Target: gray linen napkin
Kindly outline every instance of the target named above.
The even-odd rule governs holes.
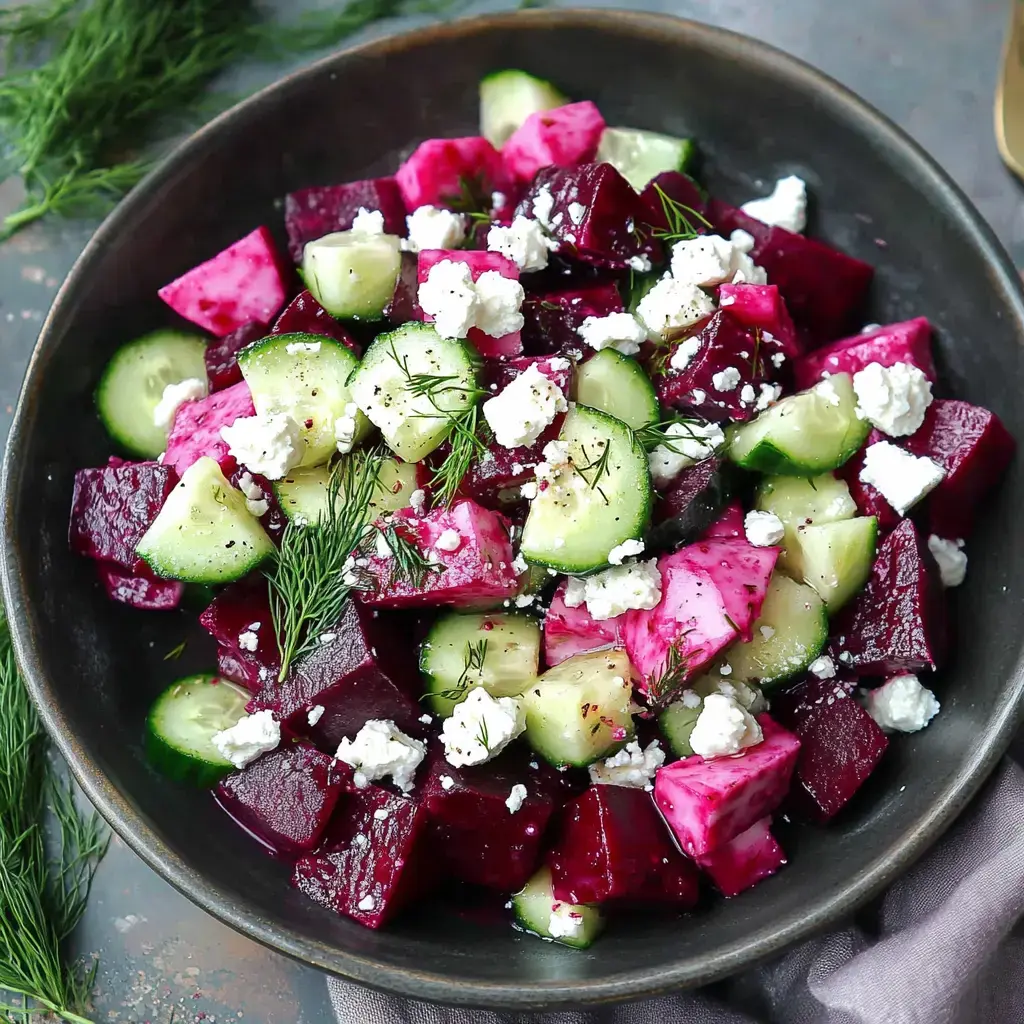
[[[521,1015],[450,1009],[396,998],[331,979],[327,986],[340,1024],[688,1024],[1005,1024],[1024,1021],[1024,938],[1011,932],[1024,907],[1024,772],[1014,763],[1006,760],[976,802],[938,846],[891,887],[881,902],[874,935],[854,926],[806,942],[775,961],[708,990],[595,1011]]]

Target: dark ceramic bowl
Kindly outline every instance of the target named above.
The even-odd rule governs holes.
[[[891,881],[933,842],[974,794],[1007,746],[1021,707],[1024,532],[1015,528],[1024,488],[1018,466],[1011,470],[971,545],[968,582],[956,595],[956,656],[935,684],[944,710],[926,731],[894,742],[884,764],[839,820],[827,829],[793,827],[781,836],[790,860],[784,871],[738,899],[717,902],[683,920],[640,919],[614,926],[589,952],[576,952],[519,935],[505,923],[468,920],[439,905],[412,914],[378,934],[318,908],[289,888],[287,867],[269,858],[218,811],[207,794],[170,785],[146,766],[141,745],[143,719],[153,696],[183,671],[209,670],[214,650],[190,614],[143,615],[106,602],[88,565],[67,551],[67,519],[74,470],[103,462],[111,448],[90,403],[100,370],[119,344],[168,320],[155,289],[263,222],[281,233],[280,196],[297,187],[390,173],[421,138],[476,133],[476,85],[484,72],[513,65],[553,79],[572,96],[596,100],[609,121],[697,137],[705,157],[702,177],[715,193],[735,201],[755,194],[755,182],[795,170],[808,180],[814,201],[812,231],[879,268],[867,317],[886,322],[925,313],[936,324],[947,392],[994,409],[1016,436],[1024,437],[1024,405],[1019,398],[1024,311],[1018,277],[988,228],[950,180],[902,133],[837,84],[795,60],[749,39],[679,20],[624,12],[529,12],[463,22],[375,43],[322,61],[255,96],[199,132],[130,196],[98,231],[66,281],[41,333],[10,436],[4,479],[4,587],[21,662],[44,719],[83,787],[118,833],[154,868],[198,904],[254,939],[340,976],[410,996],[451,1003],[525,1009],[626,999],[708,982],[760,960],[844,916]],[[180,663],[162,660],[185,636],[190,643]]]

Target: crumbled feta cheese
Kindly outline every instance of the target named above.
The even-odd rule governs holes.
[[[391,548],[386,535],[381,529],[376,529],[375,534],[374,543],[376,555],[384,561],[393,557],[394,553]]]
[[[516,608],[524,608],[532,606],[536,602],[537,598],[535,594],[520,594],[515,597],[513,602]]]
[[[879,726],[886,730],[902,732],[915,732],[925,727],[940,710],[940,705],[933,692],[922,686],[916,675],[908,674],[889,679],[880,687],[867,693],[866,710]]]
[[[483,405],[484,416],[493,431],[498,444],[510,448],[532,445],[558,414],[567,411],[568,405],[560,387],[538,370],[536,364],[532,364],[495,397],[487,400]]]
[[[242,769],[262,754],[276,749],[281,739],[281,729],[280,724],[269,710],[262,710],[250,715],[245,715],[234,725],[213,735],[211,741],[216,750],[237,769]]]
[[[579,593],[578,584],[582,583],[584,590],[584,600],[591,618],[600,621],[613,618],[631,609],[653,609],[661,600],[661,575],[655,558],[648,561],[615,566],[580,581],[571,578],[564,599],[568,607],[578,607],[570,601],[575,601]]]
[[[775,634],[775,629],[768,625],[763,625],[759,627],[759,631],[765,640],[770,640]]]
[[[515,217],[510,226],[493,225],[488,231],[487,240],[488,250],[496,252],[515,263],[522,271],[527,272],[542,270],[548,265],[549,252],[558,245],[547,236],[538,221],[520,215]]]
[[[710,458],[724,442],[725,437],[720,424],[689,421],[670,424],[664,431],[668,443],[657,445],[648,455],[649,466],[653,481],[659,487],[667,484],[684,469]]]
[[[520,491],[521,497],[528,501],[534,500],[538,494],[538,485],[536,481],[528,481],[520,486]]]
[[[888,442],[878,442],[867,447],[859,478],[861,482],[874,486],[901,516],[939,484],[945,476],[944,470],[937,464],[926,457],[917,457]]]
[[[465,263],[444,259],[430,267],[426,280],[419,285],[418,302],[424,313],[433,317],[434,327],[443,338],[467,338],[470,329],[476,324],[479,305],[477,290],[470,267]]]
[[[246,507],[250,514],[257,518],[264,516],[269,512],[270,505],[262,489],[253,479],[250,473],[244,471],[238,478],[238,487],[246,499]]]
[[[778,401],[782,391],[781,385],[774,384],[762,383],[760,386],[760,392],[755,405],[755,410],[759,412],[763,411]]]
[[[652,334],[663,335],[669,331],[691,326],[714,312],[714,302],[707,294],[695,285],[680,282],[667,275],[657,282],[638,304],[637,315]]]
[[[227,443],[230,455],[246,468],[271,480],[281,479],[301,460],[303,451],[300,427],[287,413],[275,413],[270,415],[237,418],[232,424],[221,427],[221,437]]]
[[[189,378],[180,382],[166,385],[161,398],[154,409],[153,416],[153,423],[159,430],[170,431],[179,407],[186,402],[205,398],[208,393],[208,382],[197,378]]]
[[[512,567],[517,576],[525,574],[529,570],[529,566],[524,556],[519,551],[516,555],[512,563]]]
[[[433,722],[433,716],[428,713],[423,713],[419,718],[419,720],[422,724],[429,725]]]
[[[645,254],[638,254],[627,258],[626,262],[628,268],[637,273],[647,273],[651,271],[652,267],[651,259]]]
[[[318,641],[320,644],[325,645],[332,643],[337,639],[337,633],[325,632],[319,636]]]
[[[689,689],[684,691],[681,700],[682,705],[689,709],[694,709],[700,706],[702,702],[702,698],[694,691]]]
[[[718,235],[705,235],[678,242],[672,247],[671,262],[672,276],[680,282],[710,288],[730,280],[741,266],[741,258],[746,254],[730,241]]]
[[[669,367],[681,372],[686,370],[701,349],[702,343],[699,337],[695,336],[681,340],[669,360]]]
[[[358,407],[353,403],[347,403],[344,410],[344,415],[335,420],[334,433],[338,452],[342,454],[348,454],[354,446],[357,427],[357,421]]]
[[[294,355],[306,353],[311,354],[320,353],[322,342],[296,342],[296,343],[286,343],[286,353],[290,355]]]
[[[643,541],[634,539],[628,539],[610,550],[608,556],[608,562],[612,565],[622,565],[627,557],[638,555],[643,552],[645,546]]]
[[[759,744],[763,738],[760,726],[751,714],[733,698],[719,693],[713,693],[705,697],[702,708],[690,736],[690,746],[694,753],[706,759],[737,754],[743,749]]]
[[[756,393],[752,385],[748,383],[743,386],[740,393],[740,402],[747,405],[753,404],[756,400]]]
[[[442,789],[447,792],[453,788],[455,784],[455,780],[449,775],[440,775],[439,780]]]
[[[903,361],[887,368],[875,361],[853,375],[853,386],[857,396],[857,415],[890,436],[908,436],[916,432],[923,423],[926,411],[932,400],[931,382],[919,368]]]
[[[357,903],[357,909],[364,911],[372,911],[375,906],[375,899],[370,895],[366,895]]]
[[[582,204],[578,202],[571,202],[566,209],[570,220],[573,225],[578,226],[582,223],[588,209]]]
[[[961,585],[965,578],[967,566],[967,555],[962,549],[965,542],[961,539],[952,541],[941,538],[933,534],[928,537],[928,547],[938,565],[943,586],[949,588]]]
[[[822,655],[813,661],[808,667],[808,671],[820,679],[834,678],[836,672],[836,668],[833,659],[827,655]]]
[[[615,312],[602,317],[588,316],[578,328],[577,332],[586,344],[598,351],[611,347],[625,355],[634,355],[639,351],[640,347],[647,339],[647,330],[631,313]]]
[[[521,808],[528,795],[526,787],[522,784],[514,784],[505,802],[510,814],[516,814]]]
[[[390,815],[389,809],[384,808],[378,808],[373,813],[373,818],[376,820],[387,820]],[[366,783],[362,786],[358,786],[358,788],[365,788]]]
[[[780,368],[786,360],[786,355],[781,352],[772,353],[771,362],[775,368]]]
[[[557,439],[547,443],[542,451],[543,459],[554,466],[560,466],[566,464],[569,459],[569,446],[568,442]]]
[[[745,254],[749,254],[756,245],[756,241],[753,235],[742,229],[736,229],[730,235],[730,241],[736,249]]]
[[[767,283],[767,274],[763,268],[755,264],[749,256],[736,250],[734,265],[736,269],[731,282],[737,284],[745,284],[763,285]]]
[[[583,917],[580,911],[568,903],[557,902],[552,907],[548,924],[548,932],[552,938],[578,937],[583,925]]]
[[[773,513],[753,510],[746,514],[744,521],[744,526],[746,537],[749,543],[755,546],[764,547],[775,546],[783,540],[785,533],[784,527],[779,517]]]
[[[464,216],[445,209],[441,209],[431,205],[425,205],[420,207],[406,217],[408,238],[401,243],[404,250],[416,253],[425,250],[454,250],[464,242],[466,224]]]
[[[307,722],[310,727],[315,726],[319,721],[325,712],[325,706],[317,704],[310,708],[307,714]]]
[[[395,785],[405,793],[411,792],[414,787],[413,777],[426,752],[426,747],[422,742],[406,735],[391,720],[368,720],[360,730],[354,740],[343,738],[335,755],[336,759],[351,765],[355,769],[354,780],[357,787],[364,788],[367,783],[389,776]]]
[[[806,224],[806,211],[807,203],[806,184],[804,180],[794,175],[790,175],[777,181],[773,191],[769,196],[749,201],[740,207],[743,212],[769,226],[778,226],[795,233],[804,231]]]
[[[715,389],[720,392],[729,392],[734,391],[737,387],[741,378],[739,371],[736,367],[730,366],[712,375],[712,382]]]
[[[507,202],[507,195],[500,191],[494,191],[491,195],[491,208],[492,214],[503,209]]]
[[[371,211],[364,207],[360,207],[352,221],[351,230],[357,233],[367,235],[380,235],[384,234],[385,223],[383,213],[378,210]]]
[[[525,322],[524,318],[520,310],[525,297],[524,289],[518,281],[505,277],[497,271],[485,271],[477,280],[475,284],[478,302],[475,325],[485,334],[491,337],[500,338],[521,330]]]
[[[441,733],[446,759],[455,767],[480,764],[492,759],[525,730],[525,715],[520,701],[511,697],[494,698],[480,685],[471,690],[465,700],[456,705],[451,716],[444,721]]]
[[[447,552],[454,552],[458,550],[462,543],[462,537],[457,530],[448,528],[444,530],[439,536],[433,545],[437,550]]]
[[[240,633],[238,637],[238,645],[240,649],[250,652],[254,652],[258,649],[259,638],[257,633],[251,630],[247,630]]]
[[[532,201],[532,210],[534,217],[544,228],[551,230],[554,225],[551,219],[554,207],[554,197],[547,186],[543,186]]]
[[[426,491],[420,488],[416,488],[410,495],[410,506],[417,515],[423,515],[426,507]]]
[[[615,754],[590,766],[589,771],[591,783],[635,788],[644,788],[650,784],[657,770],[665,761],[665,754],[656,739],[641,751],[638,741],[633,740]]]
[[[568,577],[566,583],[566,587],[563,597],[564,604],[569,608],[577,608],[584,604],[586,600],[586,580],[575,577]]]

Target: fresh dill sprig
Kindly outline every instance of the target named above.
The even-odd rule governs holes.
[[[665,661],[660,670],[649,678],[647,685],[647,698],[652,708],[663,708],[673,701],[685,687],[690,671],[689,659],[680,652],[679,645],[685,634],[669,645]]]
[[[697,421],[680,418],[672,418],[657,423],[649,424],[634,431],[634,435],[639,444],[649,453],[658,447],[664,447],[675,454],[687,455],[691,452],[686,446],[686,441],[704,441],[703,437],[696,432]],[[669,427],[682,427],[686,434],[668,433]]]
[[[467,642],[463,670],[456,684],[459,689],[465,689],[468,685],[470,675],[476,673],[479,682],[482,682],[482,675],[488,647],[488,639],[484,638],[475,643]]]
[[[483,218],[490,220],[491,200],[491,194],[486,190],[483,173],[474,175],[460,175],[458,181],[459,189],[457,193],[449,194],[441,197],[443,204],[454,212],[461,213],[468,216],[472,219]]]
[[[273,623],[281,659],[279,681],[284,680],[294,661],[316,646],[320,635],[335,625],[351,592],[367,586],[350,560],[369,529],[370,503],[375,493],[384,456],[381,450],[355,452],[332,467],[327,489],[326,507],[315,523],[288,522],[267,574]]]
[[[0,613],[0,989],[21,998],[24,1005],[0,1004],[0,1020],[13,1023],[49,1012],[73,1024],[90,1024],[82,1013],[88,1002],[96,969],[66,962],[66,939],[82,917],[96,867],[109,846],[106,831],[94,813],[83,813],[76,804],[71,785],[56,778],[46,756],[46,739],[18,671]],[[59,838],[55,852],[48,852],[44,830],[48,804]]]
[[[163,661],[171,661],[178,660],[184,652],[187,646],[187,641],[182,641],[163,656]]]
[[[489,733],[486,718],[482,717],[479,724],[478,733],[476,739],[481,746],[489,750]]]
[[[403,581],[415,589],[420,589],[428,573],[445,571],[445,567],[432,562],[392,521],[376,526],[376,537],[368,537],[376,543],[377,539],[387,546],[390,552],[390,584]]]
[[[584,459],[589,460],[584,464],[574,462],[574,469],[583,479],[591,490],[597,490],[606,506],[610,503],[603,489],[599,486],[600,482],[608,473],[611,448],[611,439],[607,438],[602,442],[598,442],[598,446],[602,449],[600,454],[593,458],[587,452],[586,447],[581,445],[581,452]],[[587,473],[593,474],[588,478]]]
[[[668,228],[654,228],[653,236],[669,246],[681,241],[697,238],[700,232],[693,222],[696,221],[706,228],[711,228],[711,224],[704,216],[694,209],[679,202],[668,195],[659,184],[655,183],[654,187],[662,208]]]

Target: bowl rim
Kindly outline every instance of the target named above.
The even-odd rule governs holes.
[[[113,829],[154,871],[208,913],[251,939],[338,978],[404,997],[451,1005],[527,1010],[587,1005],[651,997],[714,981],[771,957],[854,911],[895,879],[943,833],[981,787],[1008,746],[1022,712],[1024,665],[1014,666],[1011,698],[994,710],[988,729],[961,771],[937,797],[880,855],[861,867],[842,889],[824,895],[804,912],[795,912],[713,951],[602,980],[524,983],[479,981],[381,964],[268,922],[216,888],[170,849],[78,744],[56,702],[54,689],[32,647],[33,626],[23,568],[13,540],[17,485],[28,469],[21,452],[34,415],[36,377],[42,374],[64,306],[81,287],[92,262],[133,221],[137,208],[177,174],[179,166],[215,140],[224,124],[335,65],[509,28],[595,27],[642,36],[671,39],[771,71],[801,91],[825,96],[860,132],[899,154],[902,161],[927,183],[990,268],[994,283],[1015,315],[1018,338],[1024,337],[1024,287],[996,234],[953,180],[903,129],[839,82],[797,57],[740,33],[671,15],[611,9],[580,8],[567,10],[525,10],[478,16],[420,28],[341,49],[276,80],[210,121],[183,141],[108,216],[83,249],[57,293],[33,349],[7,441],[0,484],[4,547],[0,575],[16,655],[43,722],[82,789]]]

